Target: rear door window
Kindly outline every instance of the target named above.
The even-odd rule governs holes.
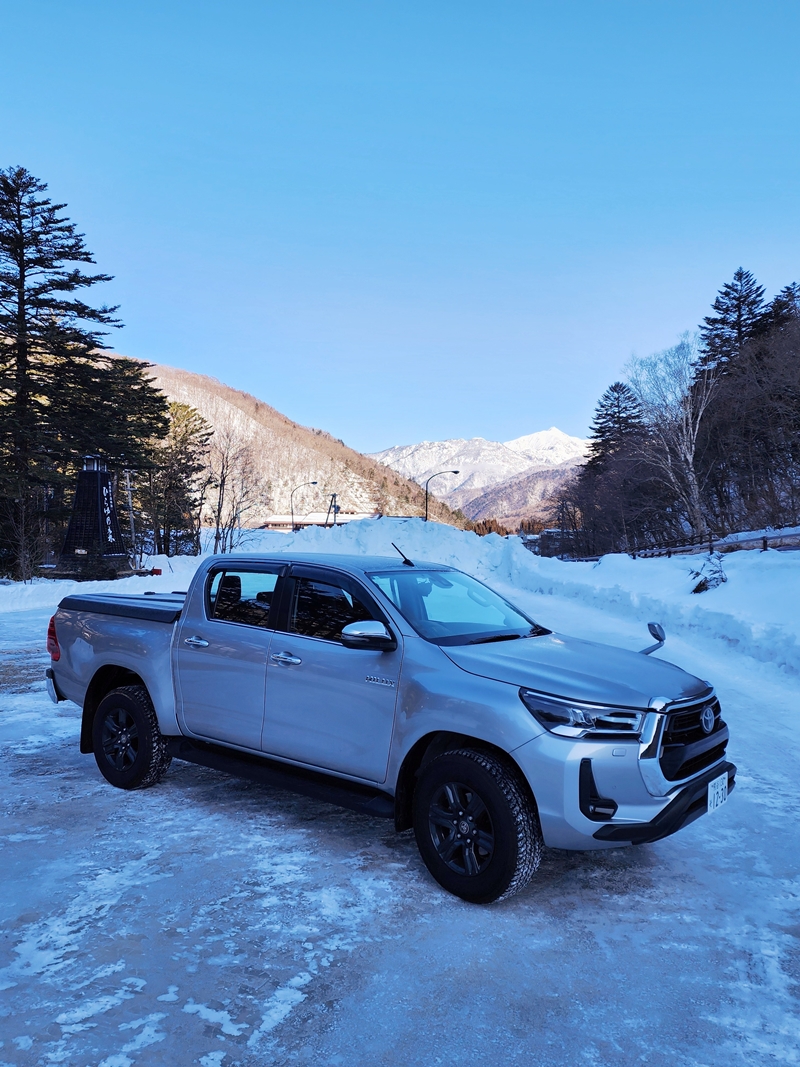
[[[208,588],[208,609],[209,619],[265,628],[270,628],[271,615],[276,608],[274,604],[276,587],[282,567],[277,566],[263,570],[227,569],[216,571],[210,576]]]

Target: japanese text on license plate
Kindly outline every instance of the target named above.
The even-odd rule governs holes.
[[[708,802],[707,811],[711,813],[727,802],[728,796],[728,776],[726,772],[713,780],[708,785]]]

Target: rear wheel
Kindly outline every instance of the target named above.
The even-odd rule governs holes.
[[[161,780],[169,767],[171,758],[159,729],[155,709],[144,686],[125,686],[112,691],[101,701],[95,714],[93,726],[93,750],[99,770],[112,785],[125,789],[145,788]]]
[[[434,759],[422,771],[414,794],[414,830],[421,856],[431,874],[442,887],[465,900],[476,903],[487,903],[512,896],[526,886],[538,868],[543,847],[540,826],[534,805],[516,771],[493,754],[460,748]]]

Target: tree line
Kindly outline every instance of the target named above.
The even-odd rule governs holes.
[[[87,303],[88,291],[112,278],[89,268],[96,264],[75,224],[64,214],[65,204],[50,201],[45,184],[21,166],[0,170],[0,572],[20,579],[30,578],[47,559],[57,556],[67,526],[76,476],[86,455],[100,455],[116,478],[119,516],[133,553],[199,553],[201,516],[211,517],[216,552],[235,548],[246,512],[267,489],[254,475],[254,460],[246,447],[223,432],[215,434],[197,411],[184,404],[170,403],[148,377],[149,364],[114,355],[105,342],[109,329],[121,327],[117,307]]]
[[[720,537],[732,531],[800,523],[800,285],[789,284],[770,300],[750,271],[739,268],[717,294],[710,312],[695,334],[686,334],[670,349],[647,357],[630,359],[625,380],[612,383],[598,402],[590,432],[589,460],[553,502],[554,520],[567,532],[575,554],[594,555],[617,551],[631,551],[692,538]]]

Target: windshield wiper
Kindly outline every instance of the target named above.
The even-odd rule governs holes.
[[[522,635],[515,633],[511,633],[507,634],[501,634],[473,639],[468,644],[475,644],[501,641],[519,639]]]
[[[511,633],[507,633],[475,638],[469,641],[468,644],[476,644],[510,640],[534,637],[545,635],[552,632],[536,624],[525,634]]]

